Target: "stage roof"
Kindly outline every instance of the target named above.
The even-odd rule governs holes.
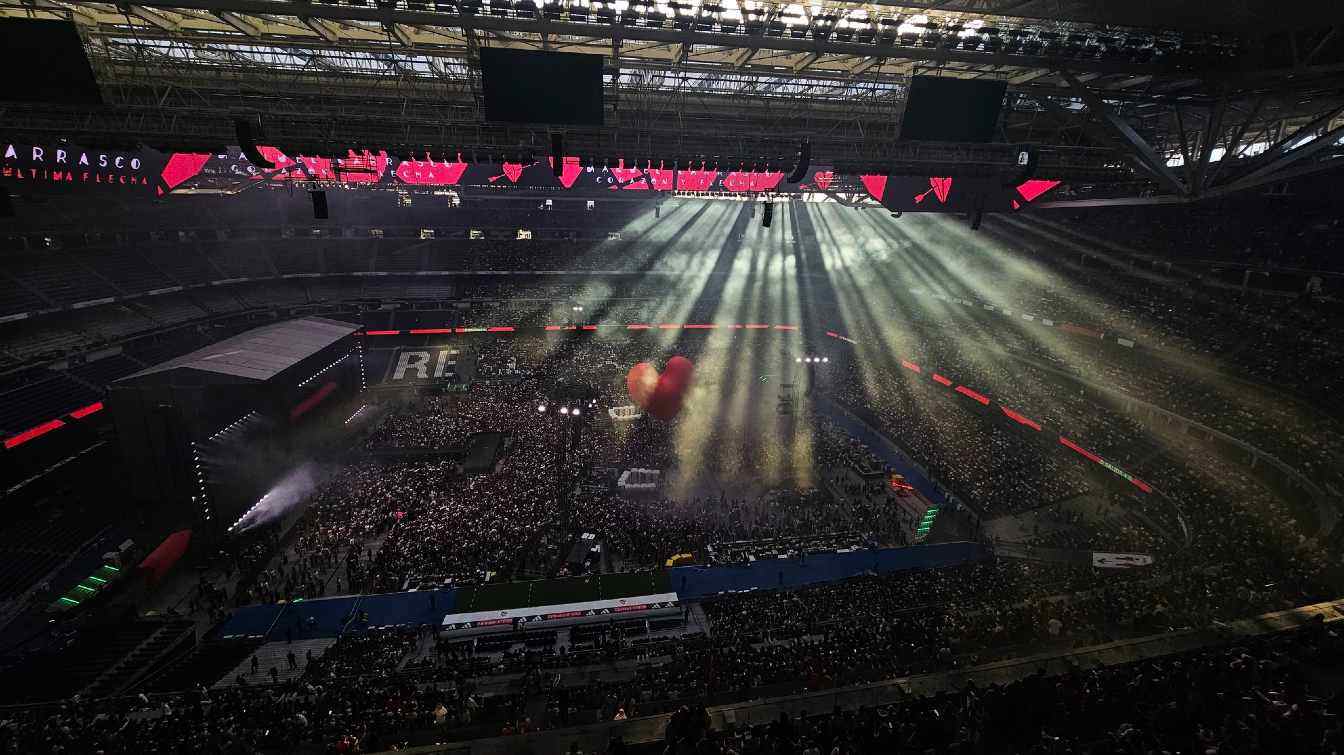
[[[259,327],[209,346],[122,378],[118,383],[134,381],[148,376],[180,369],[187,369],[259,381],[266,381],[358,330],[359,326],[340,321],[315,317],[307,317]]]

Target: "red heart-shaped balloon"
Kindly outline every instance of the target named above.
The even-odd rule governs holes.
[[[642,362],[633,366],[627,373],[627,390],[633,402],[641,409],[647,409],[649,400],[657,386],[660,376],[657,369],[653,365],[646,362]]]
[[[627,390],[635,404],[654,417],[667,421],[679,413],[692,382],[694,369],[691,361],[679,355],[669,360],[662,375],[651,363],[642,362],[633,366],[627,374]]]

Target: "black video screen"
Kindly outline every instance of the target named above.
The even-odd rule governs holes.
[[[596,55],[490,48],[481,48],[480,53],[485,110],[487,121],[566,125],[602,125],[604,120],[603,107],[603,56]]]

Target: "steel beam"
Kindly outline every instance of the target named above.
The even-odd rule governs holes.
[[[1260,162],[1269,162],[1285,154],[1285,150],[1302,136],[1313,133],[1325,127],[1338,116],[1344,113],[1344,105],[1329,108],[1292,132],[1293,133],[1281,137],[1264,152],[1255,159]]]
[[[340,41],[339,29],[338,25],[332,22],[320,19],[308,17],[300,17],[300,21],[307,27],[329,44],[334,44]]]
[[[250,20],[245,18],[238,14],[230,11],[221,11],[217,13],[219,18],[230,26],[249,37],[258,38],[261,36],[261,31],[259,26]]]
[[[1211,113],[1201,138],[1199,161],[1190,179],[1190,186],[1192,193],[1199,193],[1204,185],[1210,159],[1221,131],[1227,106],[1227,99],[1222,97]]]
[[[1094,93],[1084,87],[1070,71],[1061,71],[1060,74],[1068,83],[1074,94],[1081,98],[1090,110],[1099,117],[1120,139],[1143,165],[1158,178],[1159,182],[1178,195],[1187,195],[1189,190],[1137,132],[1125,120],[1121,118]]]
[[[1335,26],[1329,30],[1302,61],[1303,66],[1310,65],[1338,34],[1341,27]]]
[[[411,48],[415,46],[415,41],[411,34],[411,30],[399,23],[393,23],[387,26],[389,31],[397,40],[402,45],[407,48]]]
[[[172,21],[165,16],[141,5],[137,4],[129,5],[129,14],[142,20],[164,31],[173,32],[179,28],[178,24]]]
[[[1151,196],[1137,196],[1066,200],[1045,200],[1026,205],[1025,209],[1032,210],[1067,209],[1078,209],[1112,207],[1143,206],[1186,204],[1191,201],[1189,197],[1170,195],[1153,195]]]
[[[854,76],[862,75],[872,68],[880,64],[880,59],[872,57],[869,57],[858,60],[850,70],[850,74]]]
[[[801,58],[793,64],[792,69],[794,73],[798,73],[802,71],[818,60],[821,56],[820,53],[810,53]]]
[[[1266,97],[1262,96],[1257,98],[1251,110],[1239,124],[1227,141],[1223,156],[1212,168],[1200,185],[1200,190],[1214,183],[1225,166],[1239,159],[1242,150],[1239,148],[1251,123],[1255,121],[1266,101]]]
[[[1049,76],[1055,72],[1049,69],[1037,69],[1035,70],[1030,70],[1015,76],[1008,78],[1009,85],[1022,85]]]
[[[1269,163],[1228,183],[1225,187],[1221,187],[1220,193],[1229,193],[1283,180],[1290,176],[1284,170],[1303,160],[1316,155],[1327,149],[1337,147],[1340,139],[1344,137],[1344,124],[1322,134],[1310,141],[1300,145]],[[1329,165],[1321,168],[1336,167]]]

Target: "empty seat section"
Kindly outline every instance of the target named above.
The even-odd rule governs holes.
[[[75,263],[70,256],[62,253],[50,253],[39,255],[20,255],[8,257],[5,262],[5,271],[59,305],[67,306],[72,304],[114,296],[118,293],[105,282],[89,271]]]
[[[49,379],[32,383],[0,396],[0,431],[7,438],[53,419],[63,418],[69,411],[99,400],[100,394],[62,373],[53,373]]]
[[[217,268],[223,272],[226,278],[266,278],[277,274],[267,252],[270,242],[244,241],[222,241],[201,243],[202,249]]]
[[[125,248],[105,248],[78,254],[79,261],[95,271],[125,294],[137,294],[174,286],[174,282],[163,273],[151,265],[143,256],[131,249]]]
[[[281,274],[302,274],[318,272],[322,270],[321,262],[322,248],[314,242],[296,240],[292,242],[286,242],[278,246],[274,251],[272,256],[277,271]]]
[[[140,250],[148,262],[181,285],[200,285],[222,277],[220,273],[212,267],[195,243],[158,243],[144,246]]]

